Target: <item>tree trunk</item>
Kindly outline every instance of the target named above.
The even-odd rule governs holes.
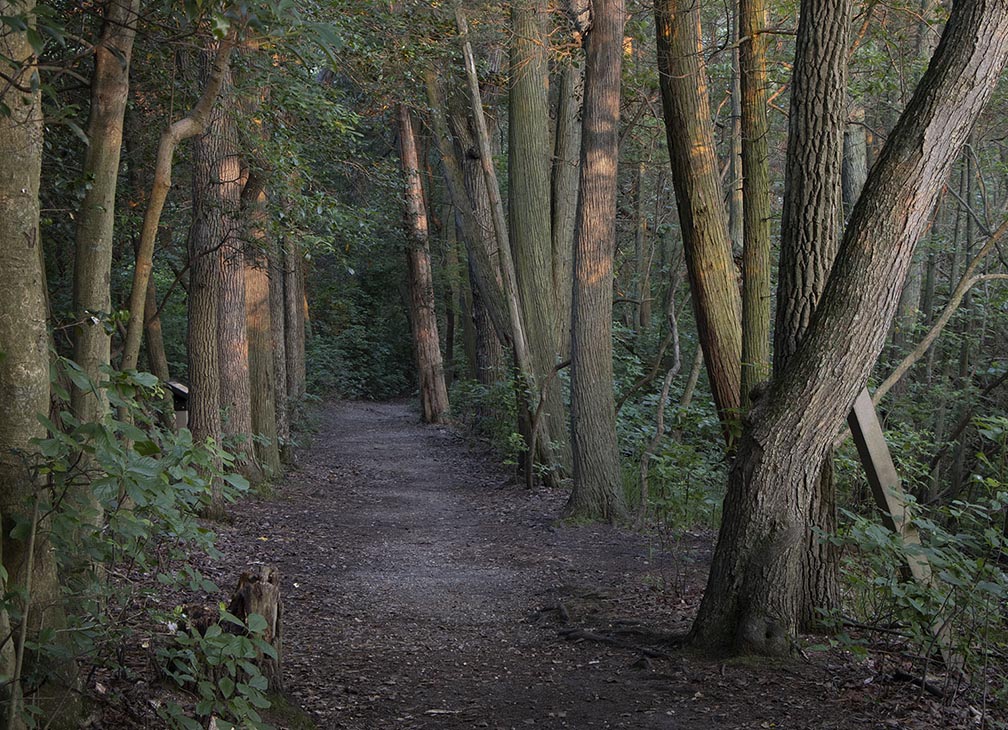
[[[775,373],[781,373],[804,336],[825,286],[839,245],[842,222],[842,180],[844,131],[846,127],[845,100],[851,0],[802,0],[792,86],[782,226],[775,342]],[[836,530],[836,511],[831,452],[826,454],[822,462],[813,466],[820,475],[819,486],[811,491],[811,521],[803,538],[806,548],[801,560],[800,626],[807,629],[821,620],[819,610],[833,610],[839,602],[838,555],[835,548],[818,536],[817,531],[829,535]]]
[[[728,224],[711,127],[706,71],[700,33],[699,6],[690,0],[655,0],[659,75],[672,174],[695,316],[711,388],[726,437],[731,441],[738,418],[741,375],[741,300],[728,231]]]
[[[33,634],[43,627],[59,635],[64,623],[54,554],[48,538],[48,521],[37,524],[34,550],[29,541],[11,534],[16,520],[37,519],[33,505],[46,486],[33,464],[38,452],[33,440],[47,435],[37,417],[49,415],[50,399],[49,356],[45,283],[39,232],[39,190],[43,140],[43,119],[35,56],[26,34],[7,24],[0,31],[0,71],[8,81],[2,100],[10,110],[0,117],[0,268],[3,272],[3,285],[0,289],[0,423],[0,515],[3,527],[0,558],[9,578],[5,582],[8,590],[31,588],[26,600],[18,593],[12,603],[27,617],[12,628],[6,607],[0,609],[0,629],[5,639],[0,647],[0,671],[13,682],[2,689],[7,712],[14,714],[13,728],[22,728],[20,692],[14,647],[19,633]],[[47,691],[55,697],[42,708],[48,714],[63,709],[64,718],[79,710],[79,704],[67,690],[75,681],[76,669],[72,659],[57,660]],[[33,15],[35,3],[0,0],[0,16]],[[70,707],[59,708],[68,699]]]
[[[303,258],[298,241],[288,238],[282,241],[283,261],[283,279],[285,324],[286,388],[289,408],[296,408],[302,401],[306,391],[305,348],[306,326],[303,304],[303,278],[302,274]]]
[[[560,360],[567,360],[570,354],[571,320],[572,262],[579,175],[579,161],[581,141],[581,125],[579,120],[583,99],[583,65],[570,60],[564,63],[559,75],[551,189],[552,215],[551,219],[553,287],[556,299],[557,328]]]
[[[115,217],[115,200],[123,136],[123,124],[128,94],[129,72],[139,0],[106,0],[101,35],[96,46],[91,88],[91,105],[87,129],[88,144],[82,176],[90,181],[77,218],[74,279],[74,312],[81,319],[74,336],[74,359],[95,385],[106,379],[100,368],[110,365],[110,338],[103,319],[111,313],[110,281]],[[82,390],[75,387],[71,389],[71,406],[77,418],[84,422],[99,422],[109,409],[104,391]],[[97,500],[90,499],[91,509],[100,509]]]
[[[189,404],[189,427],[196,442],[211,439],[219,443],[223,434],[221,411],[222,397],[219,322],[223,259],[234,244],[236,235],[234,218],[239,206],[242,183],[239,160],[236,154],[233,123],[229,124],[228,113],[218,105],[211,110],[205,129],[195,140],[193,160],[193,219],[189,235],[190,279],[188,302],[188,352],[190,385]],[[218,479],[212,484],[212,504],[207,514],[216,518],[224,517],[225,509]],[[212,75],[210,51],[200,54],[200,77],[204,84]],[[221,86],[229,86],[230,71],[225,68]]]
[[[283,258],[279,239],[269,239],[268,244],[270,327],[271,350],[273,362],[273,387],[277,422],[276,427],[281,461],[286,464],[294,463],[295,454],[291,437],[291,423],[289,401],[287,394],[286,349],[284,293]]]
[[[535,382],[543,385],[559,359],[559,342],[557,312],[559,304],[555,295],[553,271],[553,245],[551,233],[551,169],[548,89],[548,63],[547,4],[545,0],[513,0],[511,4],[512,43],[510,53],[508,144],[509,238],[512,248],[523,319]],[[561,471],[565,470],[570,459],[566,428],[566,414],[558,379],[552,377],[545,389],[545,404],[539,426],[538,443],[553,444]]]
[[[577,205],[574,267],[571,363],[571,429],[573,460],[573,488],[565,511],[574,518],[615,520],[624,519],[626,512],[617,444],[612,365],[612,297],[616,207],[623,34],[626,18],[623,0],[601,0],[593,4],[592,26],[586,38],[586,59],[579,200]]]
[[[1003,3],[968,0],[955,4],[935,57],[884,147],[852,215],[815,316],[793,354],[753,410],[729,478],[723,520],[705,596],[693,628],[694,643],[745,652],[783,654],[793,650],[801,612],[801,560],[810,521],[812,498],[820,483],[820,468],[835,436],[867,378],[884,343],[917,240],[925,228],[940,189],[975,120],[990,97],[1008,57],[1008,8]]]
[[[449,407],[435,309],[435,302],[428,244],[428,224],[410,111],[405,105],[399,104],[398,112],[400,155],[404,179],[405,224],[407,236],[406,254],[408,275],[409,313],[416,357],[422,419],[427,423],[439,423],[445,419]]]
[[[768,149],[769,126],[767,117],[766,66],[766,45],[767,9],[764,0],[739,0],[740,50],[741,138],[743,217],[742,367],[740,400],[743,413],[750,407],[750,393],[755,386],[768,378],[770,371],[770,195]]]
[[[267,230],[266,193],[263,183],[251,176],[243,194],[243,207],[247,212],[249,245],[244,261],[245,306],[248,342],[248,374],[250,386],[251,433],[263,439],[253,444],[255,458],[264,470],[267,478],[276,477],[280,471],[280,457],[277,429],[276,386],[274,368],[268,251],[270,247]]]

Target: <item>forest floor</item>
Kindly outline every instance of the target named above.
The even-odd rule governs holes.
[[[279,568],[283,591],[284,675],[288,699],[323,729],[462,728],[932,728],[976,727],[977,713],[962,701],[947,706],[911,683],[892,679],[897,660],[878,656],[859,661],[840,651],[807,652],[807,658],[786,664],[709,660],[675,649],[674,635],[685,632],[699,602],[714,536],[690,533],[676,545],[608,526],[572,526],[557,520],[564,502],[561,493],[524,490],[484,447],[446,427],[421,426],[409,404],[351,402],[325,405],[311,445],[269,498],[249,499],[235,506],[235,522],[218,528],[223,559],[202,567],[224,587],[247,565],[272,564]]]

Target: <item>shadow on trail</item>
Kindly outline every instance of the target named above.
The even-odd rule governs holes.
[[[285,682],[292,695],[325,729],[432,728],[883,728],[873,697],[848,691],[850,665],[808,664],[783,669],[713,663],[680,654],[665,645],[666,633],[685,632],[700,595],[706,568],[682,556],[662,554],[641,536],[604,526],[570,527],[555,523],[565,494],[525,491],[481,449],[445,427],[422,426],[408,404],[349,402],[325,406],[320,430],[297,468],[280,485],[278,498],[239,504],[235,524],[222,532],[222,548],[239,563],[247,559],[277,564],[283,581]],[[709,538],[697,538],[682,550],[706,562]],[[673,575],[682,588],[677,594],[656,589]]]

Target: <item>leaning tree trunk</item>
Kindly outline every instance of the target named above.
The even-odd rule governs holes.
[[[851,0],[804,0],[801,5],[792,88],[782,227],[775,348],[775,371],[781,372],[805,334],[832,267],[840,239],[842,220],[842,171],[848,43]],[[831,452],[818,467],[822,475],[819,486],[811,493],[811,520],[804,538],[807,548],[802,560],[801,626],[810,627],[821,619],[820,610],[831,610],[839,604],[838,557],[835,548],[818,533],[832,534],[837,526]]]
[[[701,41],[699,5],[691,0],[655,0],[659,76],[671,166],[694,310],[709,380],[717,409],[727,438],[731,440],[738,419],[741,376],[741,300],[728,230],[728,224],[711,126],[706,71]]]
[[[742,307],[742,366],[740,400],[743,412],[749,409],[751,391],[759,383],[767,379],[770,371],[770,254],[770,194],[768,148],[769,125],[767,115],[766,29],[768,24],[765,0],[739,0],[740,67],[741,164],[744,183],[742,187],[743,207],[742,222],[743,253],[742,258],[743,280]]]
[[[140,0],[107,0],[104,10],[105,18],[100,39],[96,45],[91,90],[91,105],[87,129],[88,145],[82,174],[90,181],[77,218],[74,270],[74,310],[80,321],[74,335],[74,359],[95,385],[105,377],[100,369],[109,365],[111,337],[102,318],[111,312],[110,283],[115,215],[115,200],[123,136],[123,124],[128,94],[129,68]],[[99,422],[108,410],[108,402],[103,391],[75,389],[70,390],[73,412],[83,422]],[[98,508],[97,501],[91,500],[93,508]]]
[[[586,61],[581,154],[580,193],[577,209],[574,266],[571,365],[571,427],[573,462],[573,486],[566,510],[569,515],[580,518],[616,520],[626,516],[617,443],[612,364],[612,298],[616,208],[622,51],[626,15],[623,0],[603,0],[593,4],[592,27],[586,38]]]
[[[14,649],[20,634],[30,638],[43,628],[54,631],[58,642],[64,623],[54,552],[48,538],[48,520],[43,520],[33,529],[34,543],[13,529],[17,521],[37,520],[37,500],[44,497],[45,481],[37,469],[40,456],[33,440],[47,436],[38,416],[48,416],[50,403],[49,353],[45,283],[39,228],[39,192],[43,139],[43,119],[35,56],[26,33],[7,23],[0,28],[0,71],[7,80],[1,99],[9,110],[0,116],[0,269],[3,273],[3,285],[0,289],[0,428],[0,515],[3,527],[0,555],[7,577],[5,584],[13,597],[12,604],[22,616],[21,625],[12,627],[6,604],[0,608],[0,670],[7,680],[2,687],[4,714],[14,716],[8,727],[23,728],[19,670],[22,666]],[[63,718],[80,708],[69,689],[77,675],[73,658],[53,660],[52,675],[41,690],[53,697],[42,707],[47,716],[69,699]],[[23,12],[32,17],[35,3],[0,0],[0,16],[15,16]],[[55,727],[71,727],[76,717],[66,723],[56,719]],[[72,657],[72,651],[57,656]]]
[[[553,274],[553,248],[551,232],[551,168],[548,89],[548,63],[547,4],[545,0],[513,0],[511,4],[512,45],[510,51],[508,144],[509,238],[512,247],[522,312],[535,380],[545,391],[545,406],[542,411],[537,444],[553,444],[559,464],[553,465],[565,470],[570,458],[566,433],[566,416],[559,379],[549,377],[558,361],[559,343],[556,313],[559,305],[555,292]],[[538,402],[539,394],[533,394],[532,404]],[[545,452],[537,456],[542,463]]]
[[[785,654],[793,650],[802,609],[801,556],[812,517],[811,506],[820,482],[820,467],[884,345],[916,242],[926,227],[939,192],[975,120],[991,96],[1008,57],[1008,6],[996,0],[966,0],[955,4],[934,58],[887,142],[856,205],[814,317],[794,353],[753,409],[729,478],[722,525],[704,598],[693,628],[694,643],[741,652]]]
[[[449,406],[435,309],[435,301],[428,243],[428,225],[411,116],[408,107],[400,103],[398,111],[400,154],[405,186],[405,219],[407,236],[406,257],[407,261],[410,319],[416,357],[422,419],[427,423],[439,423],[446,417]]]

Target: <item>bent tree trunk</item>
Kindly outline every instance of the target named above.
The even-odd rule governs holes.
[[[398,111],[400,155],[404,179],[405,220],[407,237],[406,256],[407,261],[410,316],[417,366],[422,418],[425,423],[439,423],[447,416],[448,402],[435,308],[435,302],[428,244],[428,226],[411,117],[408,107],[400,103]]]
[[[573,464],[573,486],[567,507],[568,514],[577,518],[616,520],[626,516],[617,444],[612,365],[612,296],[615,235],[622,48],[626,14],[623,0],[605,0],[594,4],[592,26],[586,41],[586,61],[582,134],[580,193],[576,214],[571,357],[571,429]]]
[[[1008,7],[1002,1],[965,0],[955,5],[934,58],[887,142],[856,205],[815,316],[799,346],[754,409],[729,477],[722,524],[707,587],[692,633],[693,642],[702,646],[750,653],[785,654],[794,646],[800,611],[800,553],[809,520],[810,498],[818,485],[820,465],[883,346],[916,243],[927,224],[940,189],[975,120],[991,96],[1008,56]]]

